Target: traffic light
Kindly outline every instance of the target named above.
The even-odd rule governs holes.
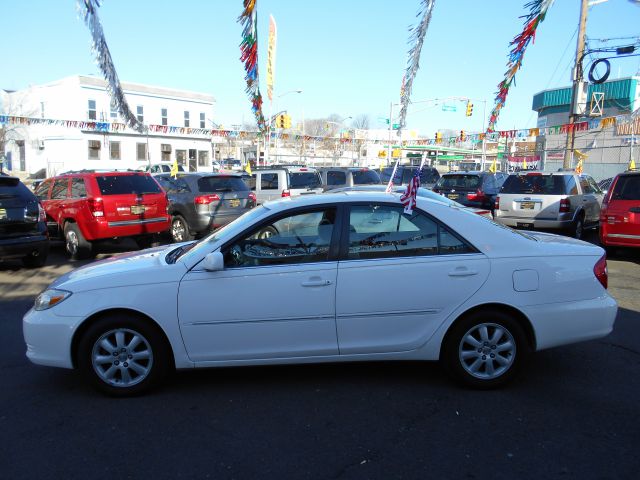
[[[460,141],[463,142],[466,140],[466,134],[464,130],[461,130],[460,133]]]
[[[279,114],[277,118],[277,127],[280,128],[287,128],[285,127],[286,123],[286,118],[285,114]]]
[[[287,114],[285,114],[283,115],[284,119],[284,127],[282,128],[289,129],[291,128],[291,116]]]
[[[468,117],[472,116],[473,108],[473,102],[472,104],[469,100],[467,103],[466,110],[466,116]]]
[[[440,132],[436,132],[435,137],[436,144],[437,143],[441,143],[442,141],[442,133]]]

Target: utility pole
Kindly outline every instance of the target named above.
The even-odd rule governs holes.
[[[567,169],[571,168],[573,163],[573,156],[575,137],[574,125],[577,119],[581,114],[579,106],[583,99],[585,93],[584,88],[582,65],[585,47],[586,28],[588,5],[588,0],[581,0],[580,20],[577,41],[576,57],[573,75],[573,80],[572,99],[570,109],[569,124],[567,134],[563,167]]]

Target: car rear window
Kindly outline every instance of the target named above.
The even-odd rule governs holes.
[[[565,185],[564,176],[560,175],[510,175],[502,186],[500,192],[508,194],[537,194],[560,195],[565,194]]]
[[[198,190],[203,193],[223,192],[240,191],[247,191],[250,189],[247,185],[240,177],[222,176],[211,176],[207,177],[203,177],[198,180]]]
[[[157,193],[163,192],[157,182],[150,175],[106,175],[104,176],[97,176],[96,179],[99,188],[102,195],[140,194]]]
[[[352,172],[354,185],[375,184],[380,184],[380,178],[378,173],[372,170],[357,170]]]
[[[478,175],[458,174],[452,175],[445,175],[438,180],[436,187],[448,189],[478,189],[481,185],[481,179]]]
[[[322,183],[319,174],[316,172],[290,172],[289,175],[290,188],[316,188],[321,187]]]
[[[616,183],[611,198],[615,200],[640,200],[640,176],[635,175],[629,176],[621,176]]]
[[[0,176],[0,199],[7,198],[13,198],[17,197],[24,198],[31,198],[34,196],[32,192],[22,183],[21,183],[17,177]]]
[[[421,183],[435,183],[440,177],[440,175],[438,171],[433,168],[429,168],[427,169],[423,168],[421,172],[420,179]]]

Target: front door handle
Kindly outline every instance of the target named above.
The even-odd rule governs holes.
[[[461,277],[477,275],[479,271],[472,270],[468,270],[465,268],[463,269],[455,269],[447,274],[451,277]]]
[[[318,287],[327,286],[331,285],[332,282],[329,280],[315,279],[311,279],[300,284],[304,287]]]

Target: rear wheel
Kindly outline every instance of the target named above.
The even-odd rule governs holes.
[[[65,246],[68,253],[72,259],[83,259],[91,257],[93,250],[93,245],[85,239],[77,225],[78,224],[67,222],[64,228]]]
[[[77,354],[77,365],[81,373],[95,388],[109,395],[122,397],[140,394],[158,384],[167,375],[172,366],[170,349],[158,328],[143,318],[127,313],[114,313],[101,318],[91,325],[79,342]]]
[[[175,215],[172,220],[171,227],[171,235],[173,243],[178,243],[192,240],[195,237],[190,233],[188,225],[184,218],[180,215]]]
[[[584,231],[584,217],[580,214],[574,223],[574,225],[572,231],[572,236],[577,239],[581,239],[583,237]]]
[[[475,312],[459,320],[452,328],[444,341],[441,359],[448,373],[460,382],[467,386],[480,389],[487,389],[501,386],[509,382],[516,374],[529,350],[523,329],[518,323],[505,313],[492,309]]]

